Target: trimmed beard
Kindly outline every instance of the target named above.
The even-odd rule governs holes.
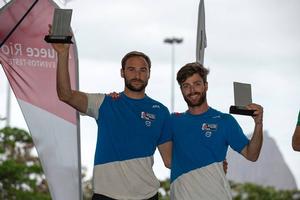
[[[191,102],[186,95],[185,97],[184,95],[184,99],[188,105],[188,107],[197,107],[202,105],[206,100],[206,92],[205,90],[202,94],[202,96],[200,98],[196,103]],[[198,93],[199,92],[191,94],[187,95],[190,96],[194,94],[200,94],[202,93]]]
[[[146,87],[148,83],[148,81],[143,81],[139,79],[133,79],[129,80],[125,78],[124,77],[125,85],[129,90],[136,92],[142,92]],[[132,85],[132,81],[138,81],[144,84],[140,85],[142,86],[136,87]]]

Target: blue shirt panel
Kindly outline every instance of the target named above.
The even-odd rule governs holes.
[[[137,158],[152,156],[155,152],[156,146],[170,140],[172,135],[162,134],[162,130],[165,125],[168,118],[170,118],[168,109],[160,103],[146,96],[142,99],[132,99],[128,97],[123,93],[121,93],[119,99],[114,99],[109,96],[105,96],[104,100],[99,109],[99,116],[97,121],[98,129],[98,133],[96,150],[94,163],[95,165],[109,163],[107,162],[122,161]]]
[[[171,181],[174,181],[179,176],[192,170],[207,166],[210,164],[223,161],[225,159],[228,148],[228,146],[239,152],[250,142],[235,119],[231,115],[222,113],[209,107],[208,111],[200,115],[193,115],[186,113],[172,114],[163,132],[171,132],[172,134],[173,145],[171,177]]]

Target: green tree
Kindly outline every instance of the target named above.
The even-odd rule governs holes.
[[[159,196],[159,200],[170,200],[170,180],[168,179],[164,179],[166,180],[160,181]]]
[[[231,188],[232,190],[233,200],[300,200],[300,191],[298,190],[276,190],[275,188],[271,187],[265,187],[249,183],[247,183],[243,184],[230,182]],[[165,180],[161,181],[161,186],[159,190],[159,199],[162,200],[170,200],[170,183],[169,178]]]
[[[89,180],[83,181],[83,187],[82,185],[83,189],[83,200],[91,200],[92,198],[93,193],[92,186],[92,181],[91,179]]]
[[[234,196],[233,200],[300,200],[300,191],[294,190],[277,190],[273,187],[267,187],[256,185],[251,183],[239,184],[231,182],[231,186],[233,195]]]
[[[0,200],[51,200],[44,174],[40,163],[38,158],[33,155],[33,151],[34,145],[31,136],[25,131],[20,129],[7,127],[0,130]]]

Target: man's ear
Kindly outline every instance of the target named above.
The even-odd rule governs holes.
[[[120,74],[123,79],[124,77],[124,71],[122,67],[120,70]]]
[[[208,91],[208,82],[206,82],[205,85],[205,91]]]

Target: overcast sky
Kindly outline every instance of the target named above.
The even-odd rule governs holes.
[[[233,81],[252,83],[253,101],[260,104],[264,107],[264,128],[277,143],[284,157],[295,177],[299,188],[300,184],[300,154],[293,151],[291,147],[291,140],[300,106],[300,1],[296,0],[283,1],[279,0],[210,0],[205,2],[206,16],[206,28],[208,44],[206,51],[204,64],[210,69],[208,99],[209,105],[224,112],[228,112],[229,107],[234,103],[233,96]],[[146,92],[150,96],[160,101],[170,108],[171,68],[171,46],[162,42],[167,37],[176,36],[184,39],[183,43],[175,47],[175,61],[176,71],[185,63],[195,61],[196,33],[197,24],[198,0],[167,0],[161,1],[141,0],[72,0],[65,6],[73,9],[72,25],[78,47],[80,70],[80,90],[88,92],[106,92],[123,90],[123,80],[119,77],[120,61],[124,54],[132,50],[143,51],[151,57],[153,65],[149,85]],[[84,166],[88,166],[88,175],[92,175],[92,168],[97,128],[94,120],[88,117],[81,117],[82,160]],[[15,100],[13,100],[11,125],[27,129],[23,118]],[[253,119],[243,116],[235,116],[246,133],[251,133],[254,126]],[[186,105],[176,84],[175,99],[175,111],[186,111]],[[168,177],[168,170],[164,169],[160,158],[156,155],[155,171],[160,179]],[[0,69],[0,102],[6,102],[6,79]],[[5,116],[5,103],[0,103],[0,115]]]

